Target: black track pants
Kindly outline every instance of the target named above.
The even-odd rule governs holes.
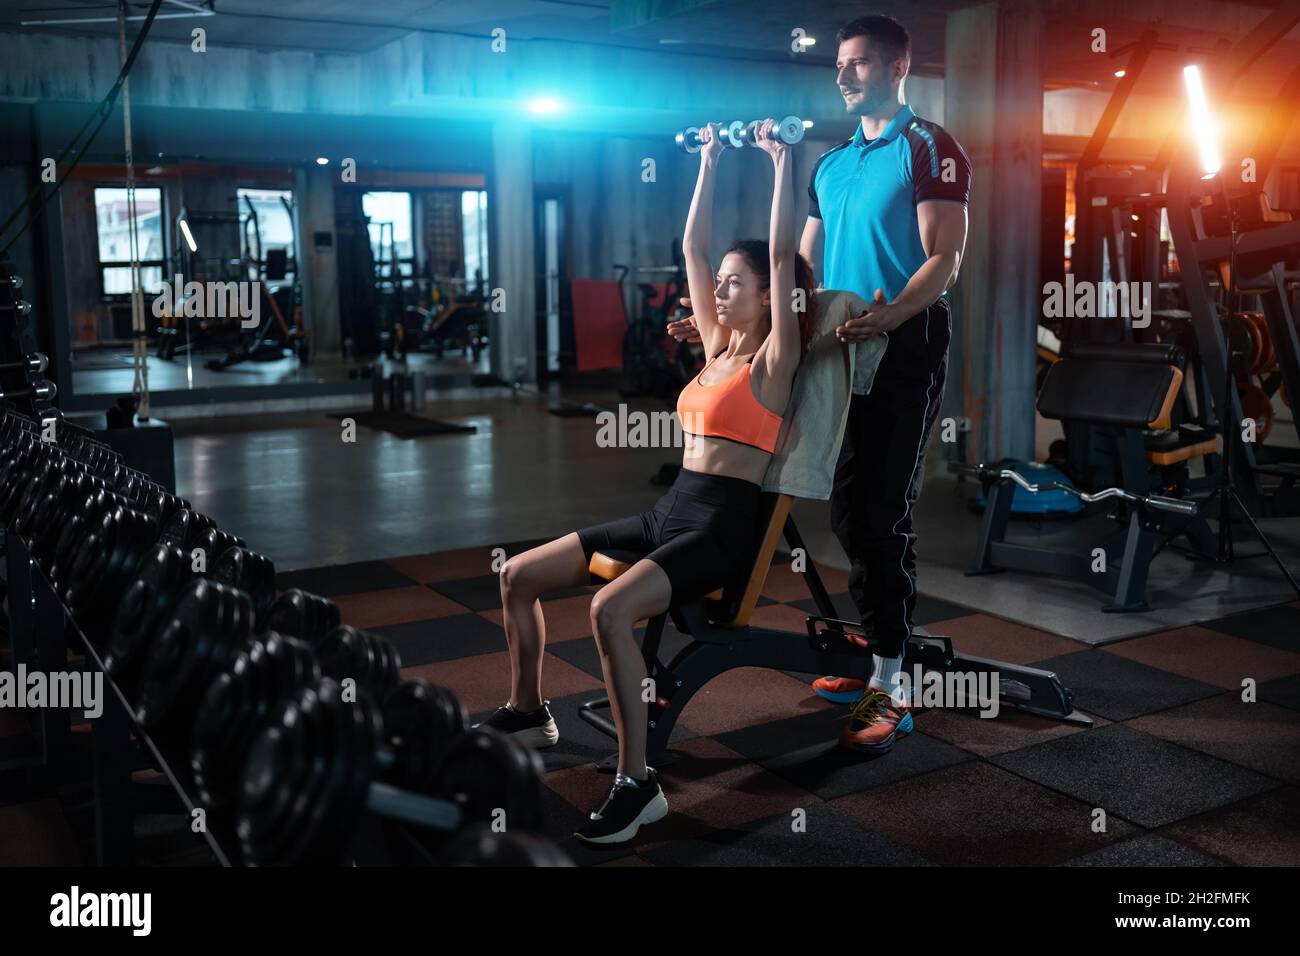
[[[947,304],[941,300],[894,330],[868,396],[852,395],[848,422],[840,453],[832,493],[832,528],[850,560],[849,590],[864,623],[870,630],[874,652],[885,657],[899,656],[910,633],[916,600],[915,536],[911,519],[923,476],[925,449],[942,400],[952,322]]]

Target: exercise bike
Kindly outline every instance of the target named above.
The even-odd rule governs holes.
[[[624,381],[618,392],[622,398],[647,396],[672,401],[698,370],[699,361],[692,347],[688,343],[672,341],[665,332],[668,322],[684,316],[686,312],[679,302],[687,287],[680,257],[675,256],[675,264],[671,266],[638,268],[637,273],[666,274],[670,277],[661,287],[651,282],[639,282],[640,304],[635,316],[629,316],[622,346]],[[629,270],[627,265],[615,264],[621,297]]]

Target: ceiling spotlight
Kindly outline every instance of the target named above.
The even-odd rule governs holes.
[[[317,157],[315,161],[317,165],[322,166],[328,165],[329,161],[328,157]]]
[[[1122,69],[1114,71],[1114,76],[1118,78],[1123,78],[1126,74],[1126,70]]]

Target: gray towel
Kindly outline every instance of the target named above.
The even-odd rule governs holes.
[[[804,498],[825,500],[830,497],[836,463],[847,420],[855,366],[868,369],[867,390],[888,344],[885,333],[865,343],[841,344],[833,331],[851,317],[864,312],[867,302],[854,293],[834,290],[818,291],[818,320],[810,346],[798,369],[774,455],[763,480],[763,490]]]

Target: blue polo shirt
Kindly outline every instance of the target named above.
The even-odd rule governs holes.
[[[878,138],[867,142],[859,125],[852,140],[835,146],[819,157],[811,172],[809,216],[824,220],[825,244],[822,284],[825,288],[851,291],[870,301],[879,287],[889,301],[898,295],[927,258],[921,240],[916,212],[917,205],[929,201],[968,203],[971,180],[971,163],[959,143],[940,125],[918,118],[908,105],[901,108]]]

